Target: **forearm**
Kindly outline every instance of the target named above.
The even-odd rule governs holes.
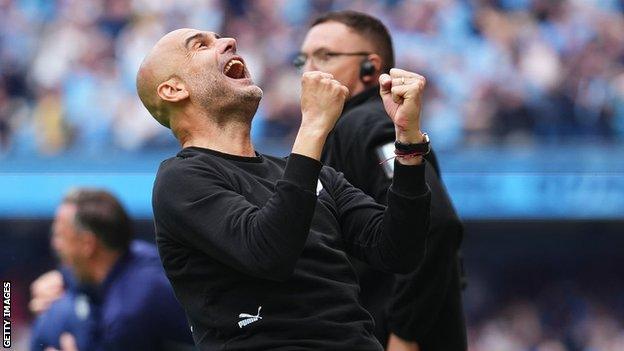
[[[362,260],[374,267],[381,270],[398,273],[406,273],[412,271],[418,264],[422,258],[428,229],[430,194],[424,178],[425,165],[411,166],[405,166],[395,162],[395,181],[388,191],[388,206],[384,207],[351,185],[338,174],[338,185],[333,191],[340,218],[341,226],[349,254]]]
[[[425,165],[404,165],[397,160],[395,164],[395,173],[393,181],[388,193],[388,204],[384,221],[384,234],[395,249],[398,261],[401,265],[401,272],[408,272],[414,270],[421,261],[424,256],[426,240],[430,221],[430,192],[424,178],[424,171]]]
[[[305,156],[291,153],[283,177],[276,186],[276,192],[260,211],[257,215],[252,217],[248,235],[250,239],[248,248],[253,256],[257,258],[258,262],[247,262],[262,269],[260,276],[275,280],[284,280],[292,273],[307,238],[315,208],[316,200],[315,191],[321,166],[319,162]]]
[[[309,157],[318,161],[320,161],[323,148],[329,131],[309,126],[302,124],[298,132],[292,148],[292,153],[293,153]]]
[[[432,329],[440,325],[440,320],[448,310],[449,294],[455,294],[460,295],[458,291],[450,292],[459,286],[456,276],[457,266],[457,251],[462,235],[462,225],[453,208],[447,193],[430,163],[427,163],[426,175],[427,183],[432,193],[432,210],[426,257],[415,272],[408,275],[398,276],[388,313],[389,330],[405,340],[423,340]]]

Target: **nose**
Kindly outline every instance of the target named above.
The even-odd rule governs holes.
[[[313,71],[317,71],[320,70],[316,66],[313,61],[315,61],[310,57],[308,57],[302,69],[304,73],[305,72]]]
[[[237,47],[236,40],[233,38],[221,38],[217,40],[218,44],[219,52],[223,54],[224,53],[231,51],[232,53],[236,53]]]

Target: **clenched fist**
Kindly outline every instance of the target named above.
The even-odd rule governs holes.
[[[294,143],[292,152],[319,160],[327,136],[333,128],[342,111],[345,101],[349,94],[348,89],[340,83],[333,79],[333,75],[316,71],[303,73],[301,82],[302,86],[301,101],[302,118],[301,125]]]
[[[348,89],[343,85],[333,78],[331,74],[315,71],[304,73],[301,80],[302,88],[301,99],[302,121],[302,127],[309,128],[320,133],[328,134],[333,128],[342,111],[345,101],[349,94]]]
[[[422,142],[423,138],[420,128],[420,117],[422,101],[422,97],[426,83],[426,81],[424,77],[415,73],[395,68],[391,68],[390,74],[382,74],[379,79],[380,85],[380,92],[386,112],[394,123],[398,141],[405,143],[418,143]]]
[[[32,297],[29,306],[30,310],[35,314],[39,314],[47,310],[53,302],[60,298],[64,292],[63,281],[62,274],[57,270],[52,270],[40,276],[32,283],[30,288]]]

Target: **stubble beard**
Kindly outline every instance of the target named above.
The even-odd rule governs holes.
[[[250,123],[257,109],[263,94],[261,88],[255,85],[251,85],[243,87],[235,87],[227,83],[226,79],[220,75],[211,74],[203,80],[195,82],[198,87],[197,101],[203,109],[209,112],[208,115],[215,119],[218,124],[222,124],[231,121],[243,122]]]

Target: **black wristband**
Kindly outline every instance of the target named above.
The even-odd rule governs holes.
[[[395,147],[396,151],[400,154],[420,154],[425,155],[430,152],[430,140],[427,134],[423,132],[423,136],[425,141],[422,143],[405,144],[398,141],[399,140],[395,141]]]

